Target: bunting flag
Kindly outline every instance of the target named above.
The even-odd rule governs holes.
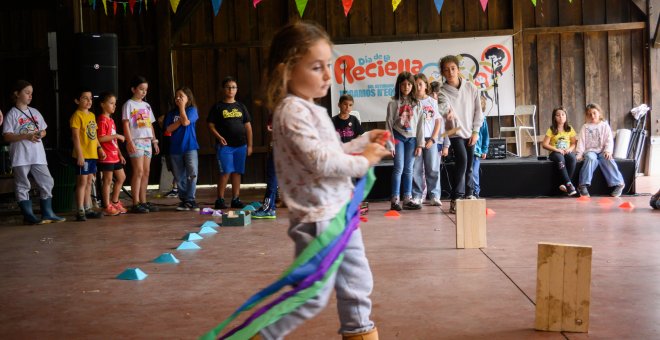
[[[127,3],[125,2],[122,3],[123,7],[124,14],[125,16],[127,12],[126,7],[127,9]]]
[[[486,8],[488,4],[488,0],[480,0],[481,6],[483,11],[485,12],[486,10]]]
[[[437,13],[440,14],[444,1],[445,0],[434,0],[435,5],[437,10]]]
[[[537,0],[531,0],[531,1],[534,6],[535,8],[537,4]]]
[[[360,219],[359,212],[360,203],[372,188],[375,181],[375,177],[373,167],[367,175],[359,180],[355,187],[352,198],[340,211],[330,223],[327,229],[313,240],[295,260],[291,266],[282,274],[278,280],[251,297],[228,318],[201,338],[205,340],[216,339],[226,326],[235,319],[239,314],[252,308],[280,290],[286,286],[293,286],[290,290],[282,294],[274,300],[258,309],[240,325],[222,335],[219,339],[247,339],[258,333],[262,329],[290,313],[310,299],[315,297],[330,277],[335,274],[343,259],[343,252],[352,234],[358,227]]]
[[[179,3],[180,0],[170,0],[170,2],[173,12],[176,13]]]
[[[296,0],[296,6],[300,16],[302,19],[304,11],[306,7],[308,0]]]
[[[96,0],[90,0],[90,4],[91,4],[93,10],[96,10]]]
[[[137,0],[128,0],[130,10],[131,14],[134,14],[134,9],[136,1]]]
[[[344,9],[345,16],[346,18],[352,6],[353,2],[353,0],[342,0],[343,7]]]
[[[222,0],[211,0],[212,2],[213,9],[214,11],[214,15],[217,16],[222,3]]]
[[[257,7],[257,3],[258,4],[263,0],[253,0],[253,5],[255,9]]]
[[[115,15],[116,17],[117,11],[117,2],[113,2],[113,15]]]
[[[107,0],[102,0],[102,2],[106,16],[107,16]]]
[[[393,12],[396,11],[397,8],[401,2],[401,0],[392,0]]]

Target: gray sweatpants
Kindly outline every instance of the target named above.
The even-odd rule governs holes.
[[[35,183],[39,190],[40,195],[40,199],[46,199],[52,197],[52,189],[54,185],[54,181],[48,169],[48,166],[44,164],[31,164],[33,165],[17,166],[12,168],[15,181],[15,190],[17,201],[22,201],[29,200],[29,191],[31,187],[31,184],[28,178],[28,174],[32,174]]]
[[[373,286],[373,277],[365,253],[363,241],[360,229],[357,229],[351,237],[346,247],[343,261],[334,275],[320,291],[318,296],[308,301],[289,314],[262,330],[260,335],[265,339],[282,339],[306,320],[310,319],[323,310],[327,303],[334,286],[336,292],[338,312],[341,326],[338,332],[343,333],[359,333],[368,331],[374,328],[374,323],[370,320],[371,304],[370,296]],[[290,226],[289,235],[295,243],[296,256],[302,252],[309,242],[324,231],[329,225],[330,220],[313,223],[302,223]]]

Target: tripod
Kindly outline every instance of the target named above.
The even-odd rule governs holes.
[[[493,98],[496,105],[497,110],[498,128],[498,138],[501,138],[501,118],[500,107],[499,92],[498,79],[499,77],[497,76],[495,71],[493,58],[491,58],[491,68],[492,72],[493,88],[494,93]]]

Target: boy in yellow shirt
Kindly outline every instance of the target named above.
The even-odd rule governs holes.
[[[85,221],[89,218],[101,218],[103,213],[92,210],[91,199],[91,190],[93,181],[96,171],[96,162],[100,155],[102,159],[106,157],[98,142],[97,137],[97,127],[95,115],[89,111],[92,105],[92,92],[86,89],[77,92],[77,98],[73,101],[78,105],[77,109],[70,118],[70,125],[72,132],[73,148],[73,157],[76,163],[78,177],[77,175],[75,195],[77,211],[76,214],[76,221]]]

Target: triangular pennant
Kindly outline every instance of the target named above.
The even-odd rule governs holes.
[[[393,12],[396,11],[397,7],[398,7],[402,0],[392,0]]]
[[[125,1],[123,4],[122,2],[124,13],[125,16],[127,12],[127,4]]]
[[[116,17],[117,11],[117,2],[113,2],[113,15],[115,15]]]
[[[144,0],[145,10],[148,10],[148,0]]]
[[[134,14],[134,8],[136,1],[137,0],[130,0],[128,1],[131,14]]]
[[[214,15],[217,16],[222,3],[222,0],[212,0],[212,4],[214,12]]]
[[[438,14],[440,14],[444,1],[445,0],[434,0],[434,1]]]
[[[488,4],[488,0],[480,0],[481,6],[483,11],[485,12],[486,10],[486,8]]]
[[[255,9],[257,7],[257,3],[258,4],[263,0],[253,0],[253,5]]]
[[[93,10],[96,10],[96,0],[90,0],[91,5]]]
[[[353,2],[353,0],[342,0],[343,8],[344,8],[344,12],[345,16],[347,16],[352,6]]]
[[[102,0],[103,5],[106,16],[107,16],[107,5],[106,1],[108,0]]]
[[[296,6],[300,16],[302,18],[307,4],[308,0],[296,0]]]
[[[176,13],[180,0],[170,0],[170,2],[173,12]]]
[[[535,8],[537,4],[537,0],[531,0],[531,1],[534,6]]]
[[[93,6],[93,4],[95,0],[88,0],[88,4],[89,6]]]

